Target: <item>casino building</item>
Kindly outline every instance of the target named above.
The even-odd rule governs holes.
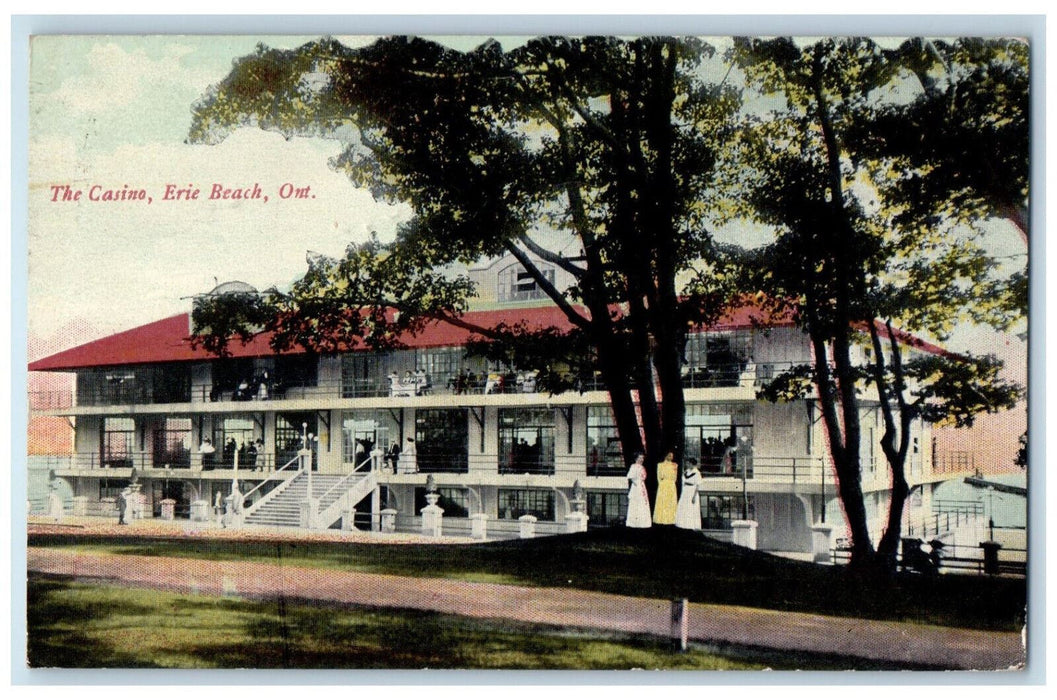
[[[134,478],[142,495],[143,516],[212,521],[219,513],[227,526],[421,531],[429,481],[443,510],[442,535],[518,537],[529,519],[537,536],[624,523],[628,484],[606,391],[589,380],[578,390],[555,395],[537,390],[533,374],[466,355],[467,330],[435,323],[392,352],[357,351],[334,355],[274,354],[263,337],[230,346],[230,357],[218,358],[190,346],[188,313],[165,318],[36,360],[29,371],[73,373],[74,391],[32,397],[33,415],[65,416],[74,432],[74,453],[50,458],[49,467],[72,491],[74,513],[116,516],[115,500]],[[757,399],[757,388],[781,369],[812,360],[807,338],[789,322],[754,325],[752,308],[743,308],[690,335],[685,354],[686,441],[682,459],[696,458],[703,477],[699,486],[703,528],[711,535],[729,540],[734,520],[754,520],[759,549],[810,552],[813,527],[824,521],[841,537],[843,524],[818,407],[812,398],[776,404]],[[538,328],[568,323],[513,258],[502,258],[471,269],[471,275],[492,293],[466,319],[482,325],[519,321]],[[883,428],[875,401],[863,400],[862,478],[873,533],[879,533],[887,514],[889,482],[879,441]],[[932,487],[953,474],[935,463],[929,426],[915,422],[907,467],[912,511],[929,511]],[[210,292],[251,291],[247,284],[227,283]],[[940,351],[917,343],[907,353]]]

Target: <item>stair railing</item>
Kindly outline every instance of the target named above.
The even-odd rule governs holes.
[[[370,457],[360,464],[355,466],[353,470],[329,488],[320,498],[318,502],[321,506],[333,492],[338,491],[340,495],[330,503],[320,509],[317,516],[318,522],[330,524],[336,520],[343,503],[343,498],[351,501],[350,495],[358,489],[362,493],[355,499],[356,503],[365,496],[368,491],[374,488],[376,481],[376,476],[381,460],[381,454],[374,457]],[[354,477],[362,477],[354,484],[350,484]],[[372,466],[368,469],[364,469],[368,464]],[[352,506],[351,502],[345,504]]]
[[[283,475],[283,484],[274,488],[254,503],[248,511],[245,507],[245,503],[249,496],[258,491],[266,484],[277,479],[277,475],[296,463],[300,463],[300,455],[295,455],[291,460],[271,473],[253,489],[242,495],[241,509],[244,519],[281,493],[289,483],[303,471],[303,467],[299,465],[296,470]]]
[[[366,465],[370,465],[369,471],[374,471],[376,467],[374,466],[375,457],[369,455],[365,460],[358,465],[355,465],[351,471],[336,482],[319,497],[318,501],[321,505],[327,498],[333,492],[343,487],[352,477],[361,475],[361,471]]]

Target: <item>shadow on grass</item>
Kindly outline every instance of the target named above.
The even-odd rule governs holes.
[[[942,625],[1006,631],[1020,630],[1025,621],[1026,587],[1025,580],[961,575],[925,576],[901,573],[873,578],[852,575],[845,568],[794,561],[722,543],[691,531],[657,527],[644,530],[613,528],[579,534],[464,545],[394,545],[366,543],[201,540],[154,538],[133,539],[71,534],[30,536],[30,546],[96,547],[127,554],[258,561],[420,577],[434,577],[584,589],[659,599],[685,597],[692,601],[878,619],[901,620]]]
[[[756,670],[764,668],[818,670],[894,670],[894,665],[852,658],[724,645],[693,645],[687,653],[673,653],[667,640],[647,636],[505,621],[468,618],[428,611],[332,605],[296,600],[245,600],[134,589],[114,585],[81,583],[33,574],[30,578],[30,663],[35,667],[330,669],[572,669],[589,670],[651,668],[678,670]]]

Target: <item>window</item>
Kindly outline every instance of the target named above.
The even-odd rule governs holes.
[[[587,476],[623,475],[626,471],[622,461],[621,447],[611,408],[607,406],[589,406],[587,414]]]
[[[184,362],[158,366],[90,369],[79,371],[77,378],[77,400],[80,405],[110,405],[152,403],[174,403],[191,401],[190,365]]]
[[[701,494],[702,524],[702,529],[730,530],[732,521],[742,519],[746,512],[743,497],[739,495],[727,495]],[[747,514],[749,519],[755,519],[755,507],[753,498],[749,496]]]
[[[357,353],[343,355],[341,360],[342,366],[342,398],[385,396],[389,391],[389,383],[386,378],[387,372],[387,356],[377,353]]]
[[[553,409],[539,408],[511,408],[499,410],[499,470],[500,474],[511,473],[525,473],[554,474],[555,438],[555,418]]]
[[[361,465],[376,446],[387,451],[392,443],[400,441],[400,430],[396,417],[388,410],[359,410],[343,412],[342,417],[342,454],[344,464]]]
[[[497,300],[502,301],[520,301],[546,298],[546,295],[532,276],[521,264],[515,263],[504,268],[498,273],[497,288]],[[539,265],[539,269],[543,276],[549,283],[554,284],[555,272],[553,266],[545,265]]]
[[[555,521],[554,492],[549,490],[527,489],[507,489],[501,488],[498,492],[498,519],[515,520],[524,515],[534,515],[538,520],[549,521]]]
[[[740,474],[742,466],[751,471],[751,462],[741,462],[751,458],[752,436],[752,407],[727,404],[687,404],[686,411],[685,446],[682,458],[685,463],[692,458],[698,461],[702,475],[719,474]]]
[[[415,438],[418,469],[422,472],[454,472],[465,473],[468,469],[468,415],[466,409],[421,409],[415,411]]]
[[[233,469],[237,453],[240,468],[247,466],[246,447],[255,440],[255,422],[250,416],[227,416],[214,423],[213,443],[216,449],[212,459],[215,467]]]
[[[605,492],[589,491],[585,494],[589,526],[600,527],[606,527],[624,524],[627,516],[627,495],[623,492]]]
[[[104,465],[111,468],[130,468],[134,466],[135,446],[135,424],[133,418],[126,418],[106,417],[103,422],[102,451],[101,460]]]
[[[469,516],[469,498],[467,489],[440,487],[436,489],[439,496],[437,505],[443,509],[445,517],[460,517],[464,518]],[[426,493],[425,487],[415,487],[415,512],[417,516],[428,503],[425,497]]]
[[[276,468],[281,467],[296,457],[299,450],[303,448],[303,424],[307,424],[307,433],[318,436],[316,417],[315,413],[305,413],[281,413],[276,415],[275,445],[276,457]],[[312,443],[312,470],[318,469],[318,443]]]
[[[190,460],[192,448],[191,437],[191,418],[168,417],[164,419],[163,427],[154,431],[153,448],[153,466],[157,468],[165,467],[186,469],[190,467]]]
[[[684,373],[687,386],[694,387],[722,387],[739,386],[740,378],[752,356],[752,331],[727,332],[694,333],[688,335],[684,357],[685,364]]]
[[[129,479],[117,479],[103,478],[99,480],[99,499],[110,498],[117,498],[118,494],[130,485]]]

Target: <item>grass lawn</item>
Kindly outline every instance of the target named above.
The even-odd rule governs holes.
[[[28,657],[32,667],[95,668],[226,668],[575,669],[587,670],[618,669],[755,670],[775,665],[694,648],[685,653],[672,652],[664,641],[642,636],[614,635],[545,626],[473,619],[431,612],[237,599],[74,582],[31,574],[28,584]],[[848,668],[833,660],[802,658],[785,660],[799,668]]]
[[[694,532],[670,528],[631,529],[613,528],[577,534],[466,545],[400,545],[275,541],[233,541],[185,538],[121,538],[71,534],[30,536],[28,545],[103,550],[115,553],[196,558],[249,560],[390,574],[583,589],[653,598],[687,597],[691,601],[1005,631],[1018,631],[1025,622],[1026,586],[1025,580],[964,575],[867,577],[852,575],[844,568],[794,561],[721,543]]]

